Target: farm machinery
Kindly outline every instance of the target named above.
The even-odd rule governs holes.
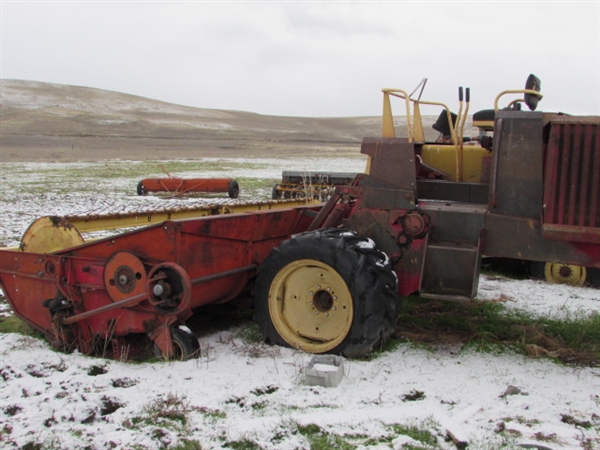
[[[398,89],[384,89],[383,137],[363,139],[360,151],[368,157],[367,169],[349,184],[337,187],[327,202],[221,215],[170,219],[89,242],[80,239],[75,225],[65,218],[45,218],[44,233],[28,232],[20,250],[0,250],[0,283],[15,313],[40,331],[58,348],[122,358],[142,350],[150,340],[157,354],[167,359],[186,359],[199,354],[198,340],[183,325],[202,305],[226,303],[247,295],[252,298],[256,319],[267,341],[311,352],[360,357],[383,343],[394,331],[400,297],[415,293],[427,298],[468,302],[476,296],[482,256],[562,263],[566,273],[572,266],[600,270],[600,117],[580,117],[535,111],[541,97],[539,80],[531,75],[524,89],[504,91],[496,99],[495,108],[472,116],[481,133],[470,140],[463,135],[471,93],[459,90],[459,112],[455,116],[446,105],[421,100],[422,89],[417,95]],[[422,105],[435,105],[443,110],[435,126],[441,132],[437,142],[426,142],[420,113]],[[398,138],[390,104],[397,97],[406,105],[408,138]],[[519,96],[503,108],[498,103],[507,96]]]
[[[169,176],[165,178],[147,178],[140,181],[137,186],[137,195],[147,195],[148,193],[155,192],[167,193],[172,196],[182,196],[199,192],[206,193],[227,193],[229,197],[233,199],[238,198],[240,189],[237,181],[230,178],[190,178],[186,179]]]
[[[315,198],[322,201],[329,199],[334,192],[337,186],[346,186],[352,183],[356,175],[355,173],[337,172],[312,172],[290,171],[282,171],[282,180],[273,187],[272,194],[272,199],[293,198],[302,198],[304,197]]]

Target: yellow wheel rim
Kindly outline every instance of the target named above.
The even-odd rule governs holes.
[[[269,312],[274,326],[280,336],[291,346],[312,353],[324,353],[338,346],[348,334],[351,327],[354,313],[351,293],[346,283],[336,270],[322,262],[310,259],[304,259],[292,262],[279,271],[271,284],[268,301]]]
[[[173,354],[171,360],[176,361],[184,361],[185,359],[185,352],[182,345],[178,341],[174,340],[173,341]]]
[[[553,283],[573,285],[576,286],[581,286],[585,282],[587,275],[586,268],[581,266],[563,264],[559,263],[545,263],[545,276],[546,280]]]

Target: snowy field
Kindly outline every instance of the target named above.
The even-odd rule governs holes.
[[[304,370],[312,356],[295,350],[248,343],[239,327],[200,337],[202,356],[195,361],[127,363],[53,351],[45,341],[14,334],[0,334],[0,447],[35,449],[271,449],[275,450],[320,448],[395,449],[455,449],[456,445],[447,439],[448,433],[469,443],[467,449],[600,449],[600,368],[563,366],[544,359],[533,359],[510,353],[499,354],[479,353],[445,345],[430,350],[405,343],[371,361],[344,361],[345,374],[337,388],[305,385]],[[94,164],[2,164],[1,227],[0,245],[15,247],[32,220],[44,215],[62,215],[132,208],[143,209],[167,202],[177,203],[231,201],[225,198],[164,200],[155,196],[138,197],[134,190],[142,172],[144,177],[161,175],[136,166],[143,163],[105,162]],[[482,276],[477,301],[502,301],[506,308],[557,318],[583,317],[600,312],[599,290],[562,286],[532,280],[516,281],[501,277]],[[272,184],[280,179],[282,170],[361,172],[365,166],[363,158],[299,160],[205,160],[206,167],[172,174],[183,177],[232,177],[242,181],[240,201],[270,198]],[[406,431],[423,430],[431,439]],[[316,448],[315,437],[322,436],[325,443]],[[126,164],[130,171],[117,176]]]

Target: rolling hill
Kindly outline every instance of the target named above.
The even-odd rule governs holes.
[[[197,108],[177,105],[132,95],[91,88],[20,80],[0,80],[1,125],[0,130],[0,161],[64,161],[110,159],[116,158],[136,160],[209,157],[270,156],[291,154],[356,153],[364,136],[376,136],[380,134],[380,117],[318,118],[270,116],[247,112]]]

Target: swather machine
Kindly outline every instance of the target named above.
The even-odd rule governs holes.
[[[363,139],[361,152],[368,156],[368,168],[348,186],[338,186],[327,203],[245,213],[171,220],[90,242],[64,239],[64,247],[52,252],[0,250],[0,282],[15,313],[47,336],[56,347],[120,358],[143,348],[143,342],[152,341],[158,354],[168,359],[186,359],[199,353],[198,340],[181,326],[202,305],[228,302],[249,292],[253,295],[255,317],[268,341],[312,352],[362,356],[381,344],[394,330],[400,297],[417,292],[423,297],[467,301],[476,297],[482,255],[495,256],[591,268],[594,272],[600,268],[600,117],[580,117],[535,111],[539,98],[539,80],[531,75],[525,89],[500,93],[494,109],[474,114],[474,122],[482,134],[469,140],[462,136],[469,106],[469,91],[459,93],[460,107],[457,116],[441,103],[426,102],[402,90],[384,89],[383,137]],[[438,125],[442,136],[437,142],[425,142],[420,107],[429,103],[443,108]],[[396,138],[390,100],[395,96],[405,102],[408,122],[408,138]],[[47,220],[57,234],[77,235],[77,229],[67,220],[56,217]],[[503,109],[498,106],[499,100],[507,94],[520,96]],[[520,110],[523,102],[531,111]]]

